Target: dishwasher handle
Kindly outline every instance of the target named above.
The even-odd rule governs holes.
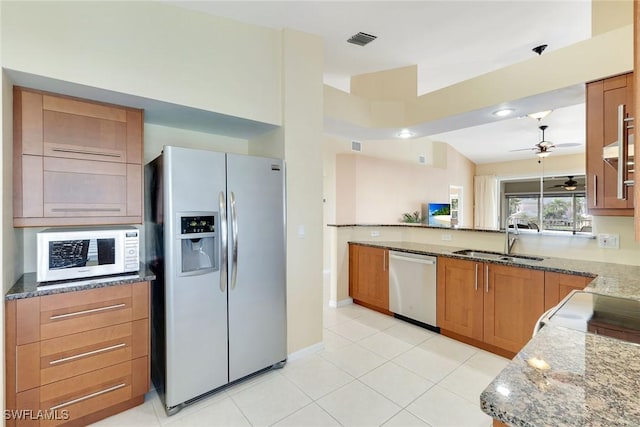
[[[411,257],[401,256],[393,254],[390,254],[388,258],[392,259],[411,262],[423,264],[428,265],[435,265],[436,261],[431,259],[427,259]]]

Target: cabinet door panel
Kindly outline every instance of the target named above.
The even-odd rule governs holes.
[[[115,162],[126,162],[126,123],[99,119],[91,117],[48,111],[44,111],[44,155],[49,156]]]
[[[484,341],[488,343],[510,351],[517,352],[530,340],[535,323],[544,311],[544,275],[543,271],[492,264],[487,264],[485,272],[489,282],[485,284],[484,301]]]
[[[437,309],[437,326],[473,339],[482,340],[483,336],[482,323],[483,303],[482,288],[483,290],[482,263],[471,261],[439,257],[438,262]]]
[[[618,140],[618,106],[622,104],[627,105],[628,101],[627,95],[628,91],[627,86],[604,91],[604,113],[603,145],[607,145]],[[634,206],[627,200],[621,200],[617,198],[617,171],[612,167],[605,164],[604,171],[604,208],[620,208],[622,209]],[[622,80],[626,83],[626,77]]]
[[[583,290],[592,279],[593,278],[588,277],[550,272],[545,272],[545,285],[544,289],[545,297],[545,311],[550,309],[557,305],[564,297],[574,290]]]
[[[44,210],[46,216],[126,216],[127,188],[127,166],[124,164],[81,160],[44,157]]]
[[[16,141],[20,146],[21,149],[15,154],[43,155],[43,123],[42,110],[43,98],[40,94],[22,91],[14,87],[14,132]]]
[[[389,310],[389,300],[388,251],[385,249],[359,245],[349,245],[349,276],[350,297],[359,302],[366,304],[385,310]]]
[[[586,88],[586,116],[588,125],[586,129],[586,137],[587,141],[586,154],[586,185],[588,209],[593,209],[604,208],[604,163],[602,159],[602,153],[604,129],[604,106],[603,102],[604,84],[602,80],[597,82],[589,83]]]

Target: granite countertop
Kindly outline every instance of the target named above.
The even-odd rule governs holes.
[[[547,324],[516,356],[480,395],[481,408],[485,413],[511,426],[640,426],[640,345],[603,336],[587,333]],[[535,360],[543,360],[548,366],[539,366]]]
[[[438,245],[404,242],[353,241],[352,243],[368,246],[385,248],[396,251],[448,257],[494,263],[561,273],[593,277],[595,279],[586,287],[587,291],[615,296],[640,300],[640,266],[568,259],[562,258],[546,257],[541,261],[536,261],[525,259],[518,259],[506,261],[500,260],[493,260],[452,253],[465,248]]]
[[[547,323],[527,344],[481,394],[480,401],[482,411],[508,425],[521,427],[548,426],[640,426],[640,350],[640,345],[600,335],[573,330]],[[369,246],[380,247],[400,251],[497,263],[557,272],[595,277],[585,290],[596,293],[640,300],[640,266],[618,264],[547,257],[542,261],[519,260],[515,262],[477,258],[451,253],[463,248],[403,242],[350,242]],[[543,360],[548,366],[536,365],[535,360]]]
[[[156,277],[147,266],[145,263],[140,263],[140,268],[137,274],[119,275],[96,277],[78,280],[63,282],[51,282],[53,285],[38,288],[39,282],[36,281],[36,272],[25,273],[13,286],[5,295],[5,300],[11,300],[35,297],[98,288],[143,281],[149,281],[155,279]]]

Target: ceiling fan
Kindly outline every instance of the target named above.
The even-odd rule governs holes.
[[[541,141],[534,145],[533,147],[529,148],[510,150],[511,152],[522,151],[526,151],[533,150],[537,156],[542,158],[547,156],[553,152],[552,148],[572,147],[582,145],[578,143],[569,143],[555,144],[549,141],[545,140],[545,130],[549,127],[546,125],[540,125],[539,128],[542,133],[542,137]]]
[[[562,188],[567,191],[575,191],[578,187],[579,182],[575,180],[574,181],[573,176],[568,176],[568,180],[566,181],[562,184],[555,185],[551,187],[547,188],[549,189]]]

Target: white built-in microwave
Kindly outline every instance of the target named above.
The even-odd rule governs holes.
[[[139,268],[139,230],[132,226],[123,226],[119,227],[63,228],[51,228],[37,233],[37,282],[68,280],[98,276],[137,272]]]

